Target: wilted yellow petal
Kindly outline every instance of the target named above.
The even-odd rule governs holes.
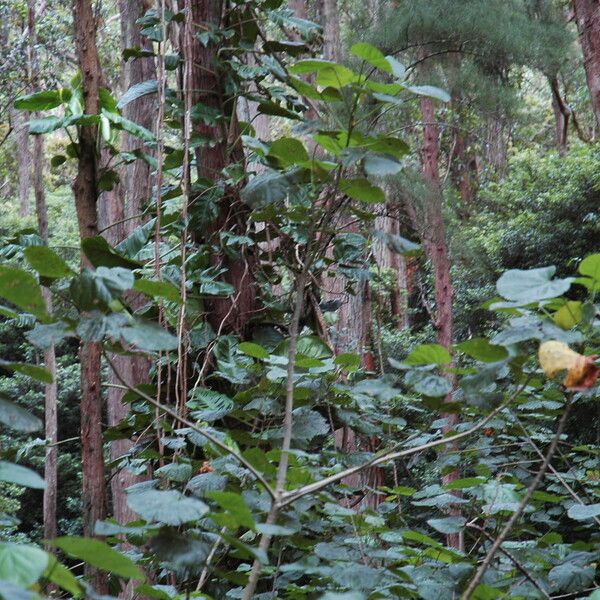
[[[566,388],[572,390],[584,390],[590,388],[596,381],[600,373],[600,369],[595,366],[594,361],[597,356],[584,356],[570,349],[566,344],[556,341],[549,341],[541,344],[538,353],[540,365],[544,371],[549,377],[553,377],[562,371],[568,371],[563,383]]]

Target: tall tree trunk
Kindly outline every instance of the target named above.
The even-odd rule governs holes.
[[[560,92],[560,88],[557,76],[550,76],[548,79],[552,95],[552,106],[555,118],[556,145],[560,156],[563,157],[566,155],[568,148],[568,128],[571,115],[569,109],[565,105]]]
[[[323,52],[325,60],[339,61],[342,56],[342,52],[340,36],[340,23],[337,0],[322,0],[322,15],[324,35]]]
[[[81,425],[83,526],[86,537],[93,535],[95,522],[106,517],[106,494],[102,431],[103,405],[100,384],[101,358],[101,346],[97,343],[83,343],[80,350],[81,378]],[[97,127],[89,125],[80,127],[78,133],[78,171],[73,186],[80,237],[84,239],[98,234],[97,204],[99,193],[97,182],[99,158],[96,151]],[[99,114],[99,91],[101,83],[101,73],[96,44],[96,27],[91,0],[73,0],[75,31],[75,45],[81,73],[85,114]],[[106,594],[108,590],[106,575],[95,569],[88,567],[86,573],[90,577],[97,592]],[[82,267],[91,267],[87,259],[82,255]]]
[[[430,192],[429,197],[425,199],[426,205],[424,209],[425,222],[421,224],[415,223],[422,233],[423,245],[433,269],[436,307],[435,322],[438,343],[451,351],[453,338],[453,290],[450,273],[451,262],[449,255],[442,209],[439,164],[440,132],[437,124],[433,99],[426,97],[421,97],[422,119],[424,123],[423,144],[421,154],[423,175]],[[463,544],[462,534],[448,534],[447,543],[449,547],[462,550]],[[450,431],[458,422],[458,414],[446,414],[447,424],[445,429]],[[457,469],[442,478],[444,484],[458,479],[461,475]],[[452,509],[452,514],[460,514],[460,509]],[[452,400],[451,394],[446,398],[447,402]],[[453,377],[449,376],[450,382],[454,384]]]
[[[29,139],[28,132],[28,113],[11,109],[11,120],[15,135],[16,155],[17,161],[18,183],[19,215],[23,217],[29,216],[30,164]]]
[[[199,103],[226,113],[226,118],[216,125],[209,125],[201,121],[193,124],[194,132],[212,142],[196,148],[197,173],[199,177],[217,181],[223,178],[222,171],[227,165],[243,160],[243,150],[239,142],[235,100],[226,96],[217,61],[218,46],[211,41],[205,46],[195,39],[192,49],[192,62],[193,66],[190,87],[193,94],[193,104]],[[214,331],[243,333],[257,308],[256,284],[254,279],[255,259],[253,254],[244,249],[239,257],[234,259],[221,252],[211,257],[212,266],[226,268],[223,277],[235,290],[232,298],[216,298],[208,303],[207,317]],[[227,188],[219,203],[219,215],[203,232],[194,232],[196,238],[212,238],[212,243],[219,244],[218,233],[224,230],[241,233],[245,231],[248,212],[247,207],[241,203],[237,189]],[[205,2],[201,0],[192,0],[192,16],[194,27],[204,28],[222,25],[223,13],[222,1]]]
[[[573,7],[583,53],[586,76],[593,110],[597,125],[600,126],[600,3],[596,0],[573,0]]]
[[[108,228],[104,236],[114,246],[143,223],[143,209],[151,194],[150,166],[144,161],[138,160],[124,167],[120,175],[120,185],[110,193],[102,195],[104,219]],[[145,8],[150,8],[137,0],[118,0],[121,22],[121,41],[122,49],[138,47],[143,50],[152,50],[151,42],[142,36],[136,20],[142,16]],[[126,468],[121,468],[111,478],[112,514],[119,523],[127,523],[139,518],[127,505],[125,491],[128,487],[145,479],[143,476],[136,475]],[[133,387],[149,381],[150,361],[144,356],[125,356],[114,354],[110,359],[120,377]],[[127,90],[133,85],[156,78],[156,69],[152,56],[125,61],[122,66],[122,90]],[[123,113],[125,117],[148,129],[152,130],[156,117],[157,102],[153,95],[145,95],[125,105]],[[117,388],[110,387],[107,394],[107,418],[109,427],[116,426],[130,414],[129,405],[122,402],[123,391]],[[110,458],[113,463],[128,453],[133,444],[132,440],[114,440],[110,446]],[[136,137],[124,133],[122,144],[123,151],[143,150],[149,152]],[[129,300],[134,310],[141,307],[145,301],[137,295],[130,295]],[[113,369],[109,368],[109,383],[121,383]],[[124,590],[120,597],[126,597],[130,590]],[[114,226],[119,219],[124,219],[120,226]]]
[[[50,345],[44,352],[44,366],[51,373],[53,382],[45,385],[45,406],[44,410],[46,449],[44,467],[44,477],[46,484],[43,497],[43,508],[44,538],[50,540],[57,536],[57,528],[58,446],[56,445],[58,437],[56,360],[55,345]],[[39,235],[47,246],[49,238],[47,209],[43,179],[44,161],[44,141],[43,136],[39,135],[33,138],[32,168],[34,192]],[[38,77],[37,35],[36,28],[36,0],[28,0],[28,21],[29,71],[31,75],[32,92],[39,92]],[[49,289],[43,287],[43,294],[48,314],[52,314],[52,297]]]

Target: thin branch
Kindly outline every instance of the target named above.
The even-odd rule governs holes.
[[[540,583],[534,578],[530,574],[527,570],[514,555],[504,548],[500,547],[499,551],[505,555],[515,566],[522,574],[527,579],[542,593],[545,598],[550,598],[550,596]],[[467,527],[478,531],[490,541],[494,542],[494,537],[483,528],[473,523],[468,523]]]
[[[195,424],[185,418],[180,416],[176,411],[158,401],[141,390],[126,383],[106,353],[105,358],[119,381],[123,384],[122,385],[112,384],[108,384],[108,386],[133,392],[154,406],[159,410],[173,418],[206,438],[215,445],[238,460],[243,466],[247,468],[262,485],[269,494],[273,500],[276,500],[276,494],[264,477],[254,466],[243,457],[211,433],[199,427]]]
[[[360,472],[365,469],[383,464],[387,462],[408,456],[442,445],[451,444],[460,440],[468,437],[485,426],[489,421],[505,408],[513,399],[516,395],[512,395],[508,399],[475,425],[466,431],[408,449],[400,451],[395,451],[402,444],[399,444],[368,461],[360,465],[352,467],[319,481],[304,486],[295,490],[290,491],[283,494],[281,500],[281,505],[284,506],[292,503],[305,495],[319,491],[324,488],[345,478]]]
[[[479,568],[463,594],[460,600],[469,600],[478,586],[491,563],[496,553],[500,548],[521,516],[534,493],[541,482],[548,469],[551,460],[557,448],[559,439],[566,423],[570,410],[572,400],[572,396],[568,394],[563,413],[559,422],[556,433],[552,440],[539,471],[527,490],[517,509],[511,516],[491,547]]]

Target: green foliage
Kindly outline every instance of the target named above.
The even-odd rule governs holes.
[[[186,106],[180,90],[168,86],[164,138],[174,145],[165,156],[161,211],[148,207],[150,220],[115,248],[102,237],[87,238],[80,245],[92,268],[75,271],[75,257],[56,244],[46,248],[30,230],[8,233],[0,249],[10,264],[0,267],[0,295],[11,305],[3,311],[7,376],[1,379],[0,422],[26,435],[39,429],[40,388],[28,380],[48,381],[48,373],[36,364],[36,350],[21,338],[16,323],[28,330],[27,340],[40,349],[55,343],[66,353],[57,378],[61,386],[61,422],[77,436],[75,407],[79,396],[73,353],[79,341],[100,343],[105,356],[142,354],[152,363],[148,383],[127,390],[128,417],[106,432],[107,441],[136,438],[140,442],[111,466],[148,474],[148,480],[128,488],[126,503],[140,518],[132,523],[98,522],[95,531],[107,541],[78,536],[78,529],[51,542],[70,559],[107,571],[116,590],[120,579],[135,580],[139,595],[170,600],[177,597],[241,598],[253,565],[261,570],[257,597],[345,599],[390,598],[453,598],[462,594],[494,538],[524,499],[567,401],[591,411],[596,387],[573,395],[539,372],[536,356],[540,340],[559,339],[590,355],[600,346],[595,293],[599,280],[597,254],[580,261],[578,279],[553,231],[553,255],[503,262],[515,248],[500,246],[516,232],[540,235],[554,228],[551,197],[565,180],[583,194],[594,180],[593,151],[570,158],[564,173],[552,173],[553,158],[529,161],[516,176],[529,185],[509,179],[484,189],[485,208],[453,240],[464,271],[458,281],[459,299],[484,295],[498,274],[493,333],[482,331],[449,349],[435,343],[432,322],[416,331],[383,332],[388,362],[375,374],[362,347],[335,354],[325,339],[318,284],[334,274],[350,291],[374,280],[367,257],[373,240],[373,207],[387,203],[382,177],[398,174],[410,149],[405,141],[378,129],[381,115],[423,95],[445,102],[450,95],[430,85],[409,85],[402,64],[363,41],[351,47],[351,65],[311,58],[288,65],[289,56],[301,55],[319,29],[273,2],[232,5],[232,24],[197,33],[202,45],[220,48],[215,65],[229,97],[253,101],[260,112],[286,121],[268,143],[244,125],[244,150],[263,171],[248,179],[240,164],[230,164],[210,177],[187,177],[179,123]],[[595,582],[600,545],[594,526],[598,515],[597,443],[576,427],[568,427],[550,475],[543,479],[473,597],[539,598],[539,587],[554,595],[585,593]],[[514,17],[515,29],[531,36],[544,33],[516,4],[463,2],[467,16],[440,2],[419,9],[418,31],[473,40],[478,69],[496,66],[498,46],[518,64],[543,58],[542,51],[493,31],[494,19]],[[99,146],[127,164],[141,159],[156,167],[156,156],[121,152],[116,132],[126,131],[142,143],[154,143],[154,136],[123,117],[118,110],[136,99],[158,91],[154,80],[134,85],[117,101],[105,89],[99,115],[83,115],[77,78],[68,92],[48,92],[18,101],[23,109],[63,108],[64,116],[43,116],[33,124],[33,134],[63,129],[74,135],[76,125],[100,124]],[[36,586],[52,581],[74,596],[95,596],[84,577],[79,582],[48,553],[30,544],[0,543],[0,596],[31,597]],[[1,451],[0,479],[14,486],[23,517],[32,499],[18,493],[19,485],[40,488],[44,481],[23,460],[39,467],[45,441],[19,438]],[[241,292],[232,273],[253,263],[260,306],[245,326],[212,325],[211,316],[228,300],[233,309]],[[233,113],[199,104],[192,108],[192,120],[207,126],[234,122]],[[416,259],[421,247],[400,235],[385,232],[377,237],[396,253]],[[155,10],[139,20],[148,39],[161,42],[165,33]],[[304,40],[269,39],[278,26],[299,32]],[[219,140],[192,137],[198,159]],[[77,459],[64,452],[68,483],[76,481]],[[304,123],[307,97],[316,105],[320,123]],[[117,170],[107,169],[100,180],[106,192],[118,182]],[[464,535],[467,552],[446,545],[446,535]],[[40,286],[47,286],[55,301],[52,317],[47,314]],[[503,203],[529,209],[506,223]],[[252,45],[262,44],[253,65],[242,61]],[[82,511],[73,492],[71,505],[70,520]],[[340,448],[337,432],[356,437]],[[186,16],[167,13],[169,28]],[[238,231],[228,219],[246,219]],[[176,56],[168,63],[176,69],[183,58]],[[30,524],[22,528],[39,540]],[[522,199],[523,188],[537,190]],[[524,173],[530,167],[544,178]]]

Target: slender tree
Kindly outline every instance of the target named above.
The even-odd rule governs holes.
[[[99,343],[84,342],[81,346],[79,356],[81,367],[81,425],[83,525],[85,535],[92,536],[96,521],[104,518],[106,513],[106,494],[102,431],[103,403],[100,384],[101,364],[101,347]],[[93,125],[79,126],[78,137],[78,171],[73,186],[80,237],[84,239],[98,234],[97,204],[99,195],[98,176],[97,128]],[[75,46],[81,74],[85,114],[99,114],[99,93],[101,82],[101,72],[96,43],[96,25],[91,0],[73,0],[75,31]],[[107,593],[107,581],[105,575],[88,567],[89,574],[93,577],[96,592]],[[91,268],[89,261],[82,254],[82,267]]]
[[[57,386],[55,345],[51,344],[44,352],[44,366],[51,373],[53,382],[45,384],[44,393],[45,400],[44,409],[45,437],[47,442],[44,466],[44,479],[46,483],[43,500],[44,536],[46,540],[56,538],[57,532],[58,446]],[[43,136],[38,135],[33,138],[32,166],[33,182],[38,229],[41,238],[47,245],[49,239],[47,206],[46,201],[43,177],[44,165],[44,143]],[[29,58],[32,92],[39,91],[38,75],[39,69],[37,47],[36,14],[36,0],[28,0],[28,32]],[[46,288],[42,288],[48,314],[52,314],[52,297],[50,291]]]

